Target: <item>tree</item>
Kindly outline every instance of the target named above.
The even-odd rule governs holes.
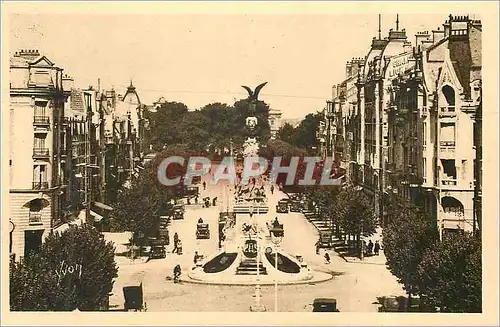
[[[377,225],[377,222],[371,201],[365,193],[351,186],[342,188],[336,197],[333,207],[333,216],[336,217],[336,222],[345,233],[350,236],[354,236],[355,240],[355,247],[360,250],[360,235],[369,236],[374,233]]]
[[[420,292],[424,296],[426,304],[435,307],[439,307],[441,312],[482,313],[482,279],[481,238],[468,233],[451,233],[443,237],[442,242],[437,242],[431,245],[425,252],[418,266],[418,274],[421,278],[420,285]]]
[[[209,144],[209,138],[210,134],[208,130],[209,130],[210,120],[198,110],[193,112],[189,112],[183,115],[179,122],[177,127],[179,132],[178,137],[179,138],[178,142],[186,145],[190,149],[201,152],[205,151]]]
[[[156,112],[149,112],[147,117],[149,122],[149,138],[151,143],[156,151],[161,150],[165,144],[168,145],[182,143],[181,131],[182,133],[180,122],[188,112],[188,108],[185,104],[176,102],[165,102],[158,108]]]
[[[318,148],[320,144],[317,136],[317,132],[319,128],[320,123],[323,119],[323,114],[319,112],[315,113],[311,113],[306,116],[294,130],[294,134],[292,138],[292,144],[300,148],[307,149],[309,153],[315,153],[314,148]]]
[[[393,275],[395,275],[403,285],[409,297],[419,294],[420,278],[417,269],[426,250],[438,240],[438,236],[437,231],[431,217],[418,208],[413,206],[408,200],[395,196],[390,197],[386,197],[387,205],[387,213],[389,220],[387,227],[383,230],[384,250],[387,260],[387,264]]]
[[[76,309],[87,311],[101,310],[106,309],[109,294],[113,286],[113,280],[117,275],[117,268],[114,259],[114,245],[110,242],[106,242],[96,229],[87,225],[80,227],[72,227],[60,234],[56,232],[51,232],[46,239],[39,252],[30,254],[18,262],[10,261],[10,306],[13,311],[72,311]]]
[[[290,143],[294,142],[295,128],[289,123],[285,123],[285,124],[281,126],[277,133],[277,139],[278,139],[285,142]]]

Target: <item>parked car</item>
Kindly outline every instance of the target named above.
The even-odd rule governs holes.
[[[283,199],[279,200],[277,205],[276,206],[276,212],[279,213],[288,213],[289,211],[289,200],[287,199]]]
[[[313,312],[340,312],[337,308],[337,303],[336,299],[330,298],[315,298],[313,304]]]
[[[155,246],[151,246],[149,256],[152,259],[161,259],[166,257],[166,250],[164,245],[153,245]]]
[[[210,238],[210,234],[209,225],[205,223],[199,223],[197,224],[196,237],[198,239],[208,239]]]
[[[302,206],[300,201],[298,200],[292,200],[290,203],[290,212],[301,212]]]
[[[184,219],[185,208],[184,205],[175,205],[173,209],[173,214],[172,219],[176,220],[180,219]]]

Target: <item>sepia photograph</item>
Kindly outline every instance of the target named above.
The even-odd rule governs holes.
[[[338,324],[344,313],[366,314],[388,324],[411,313],[406,324],[429,324],[460,322],[460,317],[484,317],[484,313],[498,315],[498,38],[498,4],[491,2],[474,7],[424,2],[410,7],[396,2],[378,3],[278,3],[133,3],[121,2],[81,4],[49,3],[2,3],[2,56],[2,220],[3,312],[24,313],[71,312],[73,320],[91,313],[114,312],[103,316],[113,324],[137,322],[132,312],[161,313],[158,324],[169,324],[164,315],[192,312],[176,319],[178,326],[206,313],[219,313],[218,325],[240,320],[225,320],[226,314],[283,313],[283,323],[296,324],[294,313],[318,318],[329,325]],[[364,324],[381,324],[379,320],[368,320]],[[270,324],[272,320],[261,319],[260,324]],[[483,120],[483,98],[487,104]],[[303,323],[316,324],[314,318]]]

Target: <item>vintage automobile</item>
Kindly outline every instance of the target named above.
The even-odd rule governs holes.
[[[315,298],[313,302],[313,312],[340,312],[337,308],[337,303],[336,299],[330,298]]]
[[[199,223],[197,224],[196,237],[198,239],[209,239],[210,237],[210,232],[209,225],[205,223]]]
[[[172,219],[176,220],[180,219],[184,219],[185,208],[184,205],[175,205],[173,208],[173,212]]]
[[[294,200],[290,201],[290,212],[301,212],[302,206],[300,200]]]
[[[162,245],[169,245],[169,232],[167,228],[162,228],[161,224],[160,227],[158,231],[158,239],[162,241]]]
[[[165,246],[163,245],[152,245],[150,249],[150,251],[149,255],[150,259],[161,259],[166,257],[166,253]]]
[[[187,193],[186,195],[190,197],[195,197],[199,195],[199,187],[197,186],[190,186],[188,187],[187,188]]]
[[[288,213],[289,211],[289,200],[287,199],[283,199],[279,200],[277,205],[276,206],[276,212],[279,213]]]
[[[127,286],[123,287],[123,292],[125,301],[124,306],[124,310],[127,311],[131,310],[136,311],[147,311],[146,303],[143,302],[143,292],[142,281],[139,285]]]

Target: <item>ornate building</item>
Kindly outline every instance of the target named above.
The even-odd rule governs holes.
[[[61,151],[63,144],[61,137],[64,122],[64,104],[69,94],[63,87],[63,71],[37,50],[23,50],[14,54],[10,59],[10,121],[9,144],[9,203],[11,227],[11,241],[10,252],[22,256],[31,251],[36,251],[40,246],[47,232],[64,221],[64,209],[67,205],[67,187],[64,166],[64,155]]]
[[[410,199],[435,217],[437,226],[441,230],[472,230],[480,226],[480,218],[481,198],[481,114],[482,110],[481,93],[481,22],[461,16],[457,17],[450,16],[441,29],[417,33],[415,37],[416,47],[411,47],[404,30],[399,31],[399,20],[396,21],[396,30],[390,30],[387,38],[374,38],[369,53],[362,62],[357,61],[356,99],[353,99],[352,64],[348,63],[346,80],[337,87],[327,115],[328,123],[335,128],[331,144],[332,154],[345,166],[349,165],[348,171],[352,182],[363,186],[364,190],[373,195],[376,211],[382,222],[387,222],[384,210],[384,194],[395,193]]]
[[[282,114],[281,110],[271,108],[269,111],[269,115],[268,119],[270,128],[271,139],[275,139],[276,135],[280,128],[281,128],[282,124],[281,117],[282,119]]]

